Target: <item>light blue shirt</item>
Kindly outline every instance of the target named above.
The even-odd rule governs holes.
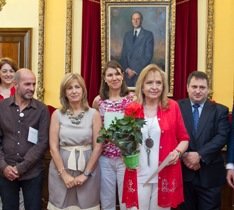
[[[200,107],[198,109],[199,115],[199,119],[200,117],[202,112],[203,106],[204,108],[204,103],[206,102],[204,102],[200,104],[199,103]],[[191,101],[190,100],[192,108],[192,112],[194,112],[194,107],[192,106],[196,103],[194,103]]]

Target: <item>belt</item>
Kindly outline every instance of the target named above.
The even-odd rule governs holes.
[[[92,149],[92,146],[90,145],[84,145],[80,146],[61,146],[61,148],[65,150],[70,151],[70,154],[68,160],[68,169],[75,170],[84,171],[86,166],[86,163],[84,155],[84,151],[87,151]],[[76,156],[75,154],[77,150],[80,154],[79,155],[78,161],[76,161]]]

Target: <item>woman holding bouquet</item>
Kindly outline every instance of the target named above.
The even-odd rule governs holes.
[[[136,84],[136,92],[137,102],[141,104],[141,107],[138,114],[143,116],[146,122],[142,129],[143,139],[142,145],[140,147],[140,165],[137,172],[138,180],[138,192],[139,210],[169,210],[171,207],[176,208],[183,200],[183,191],[181,165],[179,158],[187,149],[189,137],[186,130],[178,104],[174,100],[167,98],[168,90],[168,85],[165,74],[157,65],[151,64],[142,69]],[[166,157],[170,157],[166,167],[162,169],[159,173],[152,178],[147,184],[143,185],[154,172]],[[125,108],[128,113],[130,107]]]
[[[128,89],[124,80],[124,73],[122,68],[120,64],[113,60],[107,63],[102,74],[102,78],[100,90],[100,94],[94,99],[93,106],[95,108],[100,112],[104,124],[107,124],[108,119],[122,115],[126,106],[133,100],[134,96],[133,94],[129,93]],[[121,203],[122,199],[122,195],[123,179],[125,170],[125,166],[122,160],[120,150],[113,144],[108,141],[104,143],[103,151],[102,155],[99,160],[101,171],[101,190],[100,194],[101,198],[101,206],[103,210],[116,210],[116,184],[117,182],[120,207],[121,210],[125,210],[126,209],[125,205]]]

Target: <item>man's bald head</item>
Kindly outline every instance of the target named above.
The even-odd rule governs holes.
[[[28,100],[32,99],[35,91],[36,82],[36,78],[33,72],[30,70],[26,68],[22,68],[17,71],[15,75],[15,80],[16,96],[17,96],[24,100]]]
[[[34,77],[35,79],[35,76],[33,72],[29,69],[25,68],[22,68],[18,70],[15,74],[15,82],[17,83],[23,78],[30,77]]]

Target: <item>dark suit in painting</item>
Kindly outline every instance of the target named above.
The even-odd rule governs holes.
[[[129,31],[125,34],[123,44],[120,62],[125,71],[126,71],[127,67],[133,70],[137,73],[135,76],[130,79],[126,77],[126,81],[127,85],[131,87],[135,86],[136,81],[141,71],[146,65],[150,64],[153,56],[154,46],[154,42],[153,33],[142,28],[141,28],[140,32],[134,42],[134,34],[133,30]]]
[[[195,135],[193,131],[193,119],[191,103],[189,99],[180,100],[179,102],[180,107],[187,130],[190,136],[190,140],[189,147],[187,152],[196,151],[200,156],[200,168],[197,170],[190,169],[183,164],[183,176],[184,182],[185,202],[181,206],[181,210],[218,210],[220,205],[220,188],[225,182],[225,178],[226,174],[224,165],[224,161],[221,154],[221,150],[224,146],[226,144],[230,128],[228,120],[228,108],[222,105],[207,100],[204,104],[199,120],[198,128]]]

